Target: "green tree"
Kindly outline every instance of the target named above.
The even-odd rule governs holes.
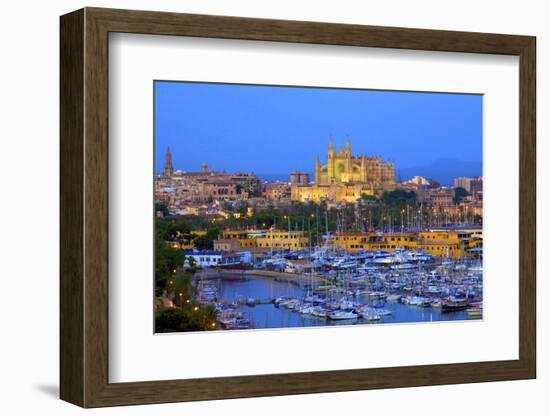
[[[163,202],[156,202],[155,205],[155,212],[161,212],[164,217],[168,216],[170,214],[168,209],[165,203]]]
[[[414,205],[416,202],[416,193],[413,191],[408,191],[400,189],[388,192],[384,192],[382,199],[385,204],[390,207],[397,207],[401,208],[407,205]]]
[[[370,195],[363,193],[360,198],[360,200],[365,201],[376,201],[379,199],[374,195]]]
[[[155,326],[156,332],[172,332],[199,331],[216,329],[216,312],[212,306],[198,305],[194,303],[185,304],[179,307],[162,309],[156,313]]]
[[[194,241],[195,247],[200,250],[209,250],[213,249],[213,244],[214,240],[218,239],[220,232],[218,229],[209,229],[205,235],[198,236]]]
[[[155,224],[155,228],[157,236],[166,241],[171,241],[175,240],[178,235],[189,234],[191,230],[191,228],[187,222],[183,220],[173,217],[168,218],[157,218]]]
[[[174,275],[174,271],[182,267],[184,263],[184,256],[181,250],[170,247],[158,234],[155,243],[155,287],[157,295],[159,294],[166,285],[168,280]]]

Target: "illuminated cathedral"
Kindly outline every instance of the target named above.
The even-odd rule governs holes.
[[[363,194],[370,195],[379,195],[386,191],[394,190],[394,167],[393,162],[386,162],[379,156],[353,156],[349,139],[347,139],[345,147],[335,151],[332,140],[329,141],[326,164],[321,164],[318,156],[315,162],[314,171],[314,184],[300,185],[293,185],[291,191],[291,199],[299,201],[313,201],[318,202],[323,199],[352,202],[360,198]]]

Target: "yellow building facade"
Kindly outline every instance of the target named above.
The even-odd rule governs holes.
[[[306,231],[288,231],[273,229],[267,230],[229,230],[221,232],[220,239],[214,242],[214,247],[223,251],[235,251],[237,246],[234,242],[238,242],[239,249],[247,249],[253,251],[257,249],[262,250],[274,249],[279,250],[301,250],[310,246]]]
[[[479,246],[480,238],[469,233],[449,231],[428,231],[417,233],[403,233],[387,234],[363,232],[352,233],[346,232],[334,234],[331,238],[330,243],[335,249],[349,252],[366,251],[379,251],[394,252],[395,250],[402,249],[413,251],[422,251],[434,256],[443,257],[447,257],[457,259],[468,255],[467,249]]]
[[[384,192],[393,190],[395,185],[394,178],[394,162],[386,162],[381,157],[361,156],[353,156],[349,139],[347,139],[345,147],[335,151],[332,141],[329,142],[326,164],[321,165],[319,158],[316,159],[314,170],[314,181],[313,185],[292,184],[291,191],[291,199],[298,201],[311,201],[318,202],[322,199],[329,199],[335,201],[342,201],[353,202],[360,198],[362,194],[371,195],[380,194]]]
[[[262,248],[278,249],[301,250],[308,247],[308,238],[305,231],[291,231],[269,230],[264,237],[257,237],[256,240],[257,247]]]
[[[241,249],[251,249],[256,247],[256,242],[254,237],[249,231],[243,230],[230,230],[226,231],[222,231],[219,241],[220,241],[218,249],[225,251],[235,251],[236,246],[233,242],[238,241],[238,247]],[[225,246],[222,246],[221,240],[224,240]],[[216,248],[216,241],[213,246]],[[229,250],[228,247],[232,247]],[[233,243],[231,246],[231,241]]]

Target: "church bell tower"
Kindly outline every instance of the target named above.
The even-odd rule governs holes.
[[[174,173],[172,161],[172,157],[170,149],[170,147],[168,146],[165,157],[165,164],[163,174],[163,176],[168,177],[172,177]]]

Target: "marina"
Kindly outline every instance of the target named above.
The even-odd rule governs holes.
[[[452,260],[433,257],[423,253],[398,250],[394,253],[375,252],[350,254],[322,252],[279,253],[267,255],[250,270],[205,269],[195,274],[194,283],[197,302],[215,307],[219,329],[257,329],[346,325],[424,322],[482,319],[483,315],[482,271],[481,261],[472,259]],[[299,268],[291,259],[299,257],[301,261]]]
[[[483,230],[482,99],[474,95],[410,93],[301,87],[234,85],[161,81],[155,84],[159,119],[155,145],[155,332],[210,331],[346,325],[374,325],[483,319]],[[231,110],[212,115],[219,120],[220,132],[204,121],[213,106],[204,97],[228,98],[227,111],[244,98],[258,100],[253,115],[242,120],[243,112],[227,117]],[[415,117],[388,124],[396,116],[394,103],[401,103],[415,114],[419,104],[410,105],[415,99],[432,109],[421,116],[421,125],[415,126]],[[461,146],[445,146],[440,137],[453,133]],[[287,131],[283,120],[295,120],[303,133]],[[270,137],[277,147],[252,145],[260,137]],[[329,126],[323,124],[341,112],[343,117]],[[370,108],[373,119],[365,123],[364,108]],[[282,96],[288,97],[287,106],[279,105]],[[457,103],[468,108],[457,112]],[[164,114],[183,114],[182,118]]]

